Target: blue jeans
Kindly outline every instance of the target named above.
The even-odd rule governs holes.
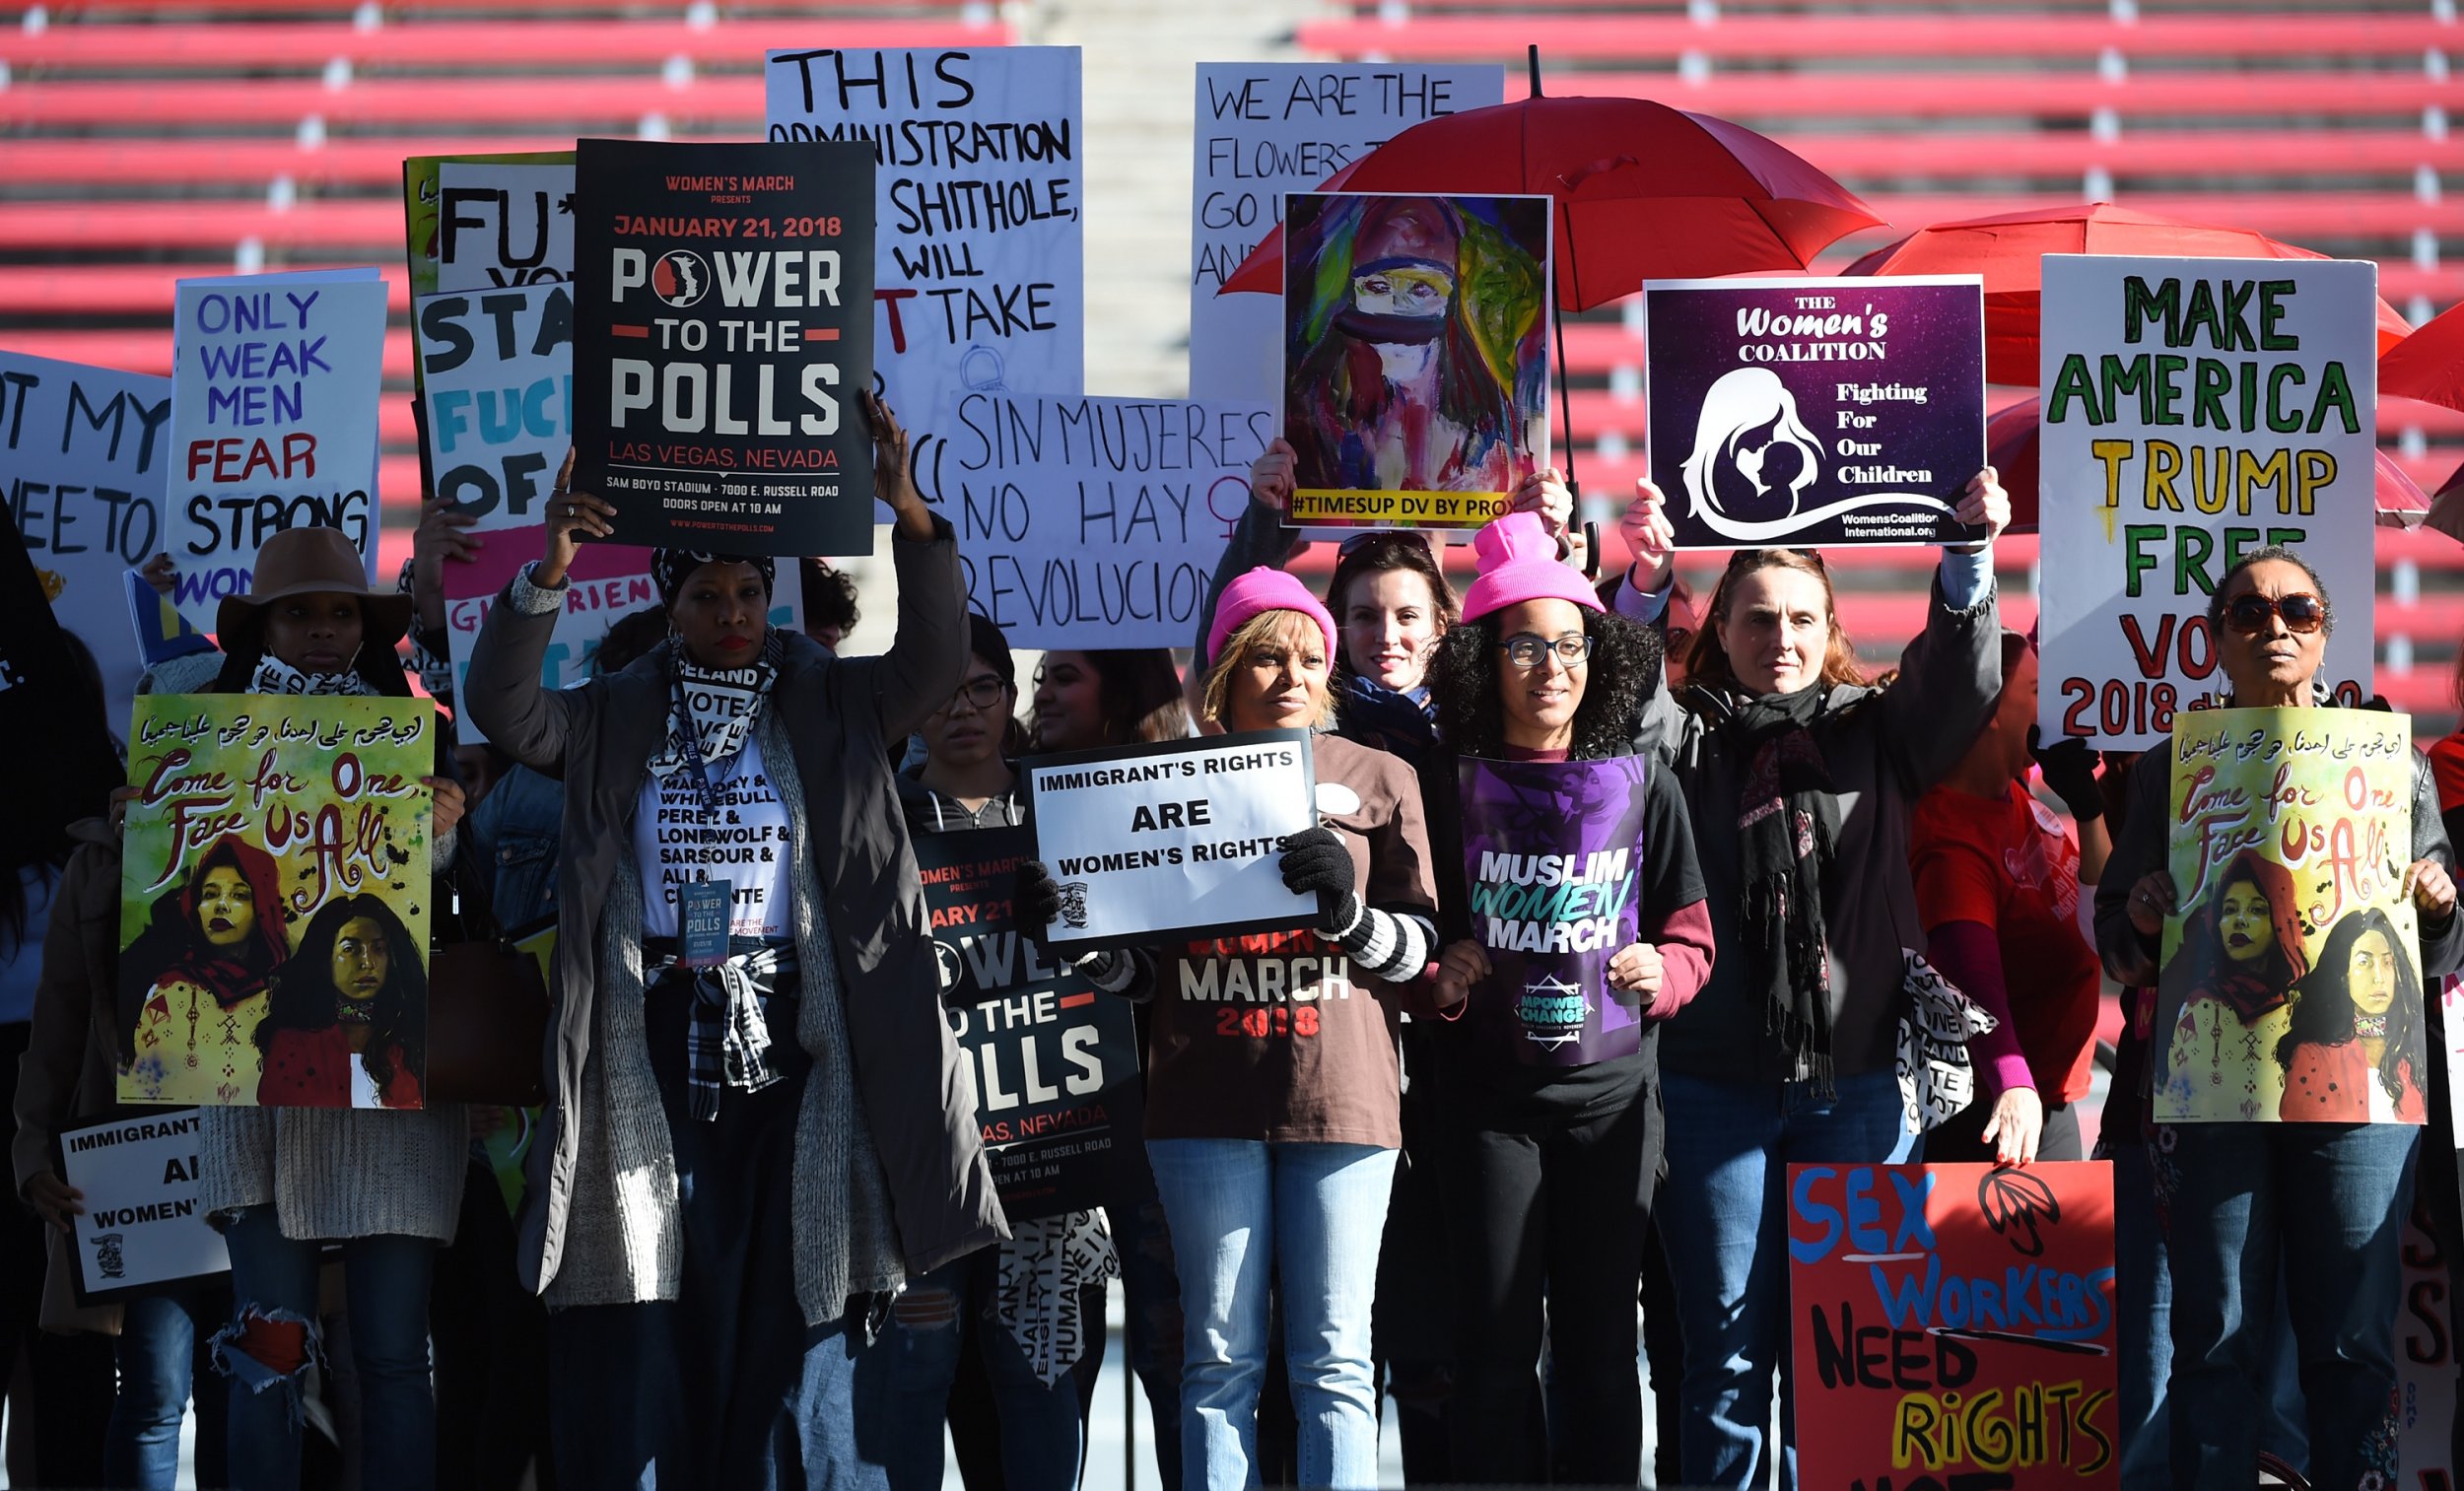
[[[230,1381],[228,1466],[234,1491],[294,1491],[299,1486],[303,1406],[301,1378],[307,1361],[321,1357],[321,1333],[316,1320],[321,1243],[283,1236],[271,1205],[240,1210],[226,1229],[234,1303],[232,1324],[215,1338],[215,1364]],[[341,1241],[353,1360],[361,1391],[362,1484],[369,1491],[421,1491],[434,1485],[435,1417],[427,1315],[436,1243],[422,1238],[382,1235]],[[268,1326],[278,1339],[287,1324],[303,1331],[302,1361],[270,1364],[256,1355]]]
[[[2150,1166],[2145,1145],[2134,1137],[2117,1137],[2109,1146],[2115,1206],[2115,1311],[2121,1484],[2126,1491],[2167,1491],[2170,1480],[2166,1389],[2171,1360],[2170,1321],[2171,1281],[2164,1241],[2156,1213]]]
[[[118,1387],[103,1447],[104,1484],[114,1488],[167,1491],[177,1483],[181,1422],[193,1389],[198,1403],[197,1479],[201,1485],[221,1485],[227,1477],[225,1449],[229,1415],[226,1385],[217,1373],[193,1373],[197,1344],[231,1316],[229,1286],[219,1281],[173,1294],[136,1298],[124,1302],[121,1333],[113,1341]]]
[[[1132,1132],[1115,1159],[1112,1182],[1104,1202],[1120,1264],[1125,1313],[1124,1351],[1147,1397],[1153,1430],[1155,1459],[1161,1491],[1178,1491],[1182,1469],[1180,1389],[1185,1349],[1180,1290],[1170,1232],[1145,1148]]]
[[[1180,1139],[1149,1141],[1148,1151],[1175,1244],[1186,1322],[1183,1388],[1183,1487],[1220,1491],[1257,1485],[1256,1409],[1267,1347],[1269,1279],[1276,1280],[1283,1308],[1285,1361],[1298,1429],[1298,1479],[1302,1485],[1351,1488],[1377,1485],[1377,1405],[1372,1363],[1372,1322],[1379,1249],[1398,1152],[1368,1145]]]
[[[856,1295],[843,1318],[807,1325],[797,1303],[791,1207],[796,1124],[812,1058],[794,1039],[799,1005],[794,996],[776,992],[762,1000],[770,1031],[790,1033],[770,1048],[781,1080],[758,1091],[726,1090],[715,1119],[692,1119],[686,1070],[687,1019],[694,994],[682,977],[669,977],[645,995],[645,1034],[676,1163],[682,1253],[678,1299],[571,1308],[549,1316],[549,1419],[559,1486],[565,1491],[622,1487],[650,1491],[870,1491],[885,1486],[886,1404],[861,1393],[858,1378],[870,1298]]]
[[[1815,1162],[1904,1163],[1920,1159],[1921,1137],[1906,1133],[1896,1076],[1887,1070],[1838,1077],[1836,1101],[1817,1106],[1808,1083],[1734,1083],[1664,1071],[1669,1172],[1658,1192],[1656,1223],[1676,1285],[1684,1343],[1682,1460],[1686,1485],[1759,1488],[1768,1480],[1767,1435],[1775,1372],[1783,1389],[1781,1486],[1796,1486],[1793,1411],[1786,1397],[1792,1328],[1788,1312],[1785,1190],[1789,1164]]]
[[[2172,1484],[2181,1487],[2245,1487],[2255,1483],[2259,1439],[2249,1427],[2265,1422],[2280,1282],[2293,1336],[2309,1445],[2308,1479],[2317,1486],[2352,1487],[2374,1472],[2390,1485],[2396,1473],[2394,1329],[2401,1292],[2400,1228],[2410,1202],[2421,1130],[2415,1126],[2293,1122],[2168,1124],[2177,1179],[2170,1208],[2172,1372],[2169,1389]]]
[[[1065,1370],[1049,1385],[1039,1380],[995,1310],[999,1282],[998,1246],[982,1249],[915,1280],[896,1302],[881,1340],[858,1362],[858,1377],[867,1380],[866,1400],[888,1403],[887,1470],[891,1491],[937,1491],[944,1481],[943,1425],[965,1343],[971,1331],[990,1382],[997,1418],[1001,1483],[1011,1491],[1067,1491],[1078,1482],[1081,1442],[1078,1384]],[[1100,1334],[1101,1313],[1081,1322]]]

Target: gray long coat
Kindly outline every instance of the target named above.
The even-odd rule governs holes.
[[[806,802],[811,856],[836,949],[857,1086],[911,1277],[996,1240],[1005,1233],[954,1039],[942,1015],[925,905],[888,756],[963,681],[969,639],[956,545],[948,525],[937,518],[932,542],[891,538],[899,592],[897,637],[884,656],[841,659],[803,636],[790,636],[771,703],[791,741]],[[554,1021],[545,1059],[548,1100],[530,1161],[518,1261],[525,1286],[544,1292],[564,1258],[581,1143],[573,1122],[592,1053],[601,910],[611,894],[652,754],[662,741],[671,692],[663,648],[614,675],[559,692],[541,687],[541,666],[555,616],[521,614],[508,594],[489,611],[459,697],[492,740],[523,763],[564,779]]]

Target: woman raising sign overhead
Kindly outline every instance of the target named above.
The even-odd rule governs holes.
[[[551,1416],[560,1478],[574,1486],[798,1484],[880,1474],[881,1448],[856,1443],[854,1367],[901,1285],[1005,1233],[939,995],[939,975],[885,743],[902,741],[961,685],[969,647],[955,541],[913,485],[906,434],[872,398],[876,489],[898,514],[890,544],[898,578],[898,637],[885,656],[848,659],[768,624],[772,560],[660,550],[654,563],[672,638],[622,671],[562,692],[541,688],[541,668],[580,535],[605,536],[613,507],[595,496],[559,491],[549,503],[546,554],[509,584],[482,631],[462,696],[494,743],[565,783],[550,1081],[518,1262],[551,1306]]]

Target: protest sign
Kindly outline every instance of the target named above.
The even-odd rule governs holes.
[[[66,1125],[55,1132],[59,1178],[83,1195],[83,1214],[73,1217],[74,1293],[82,1306],[160,1292],[186,1281],[227,1273],[231,1264],[222,1234],[210,1224],[197,1199],[200,1114],[193,1109]]]
[[[1680,548],[1939,543],[1982,536],[1951,518],[1964,486],[1985,463],[1982,280],[1976,276],[1903,278],[1679,280],[1645,282],[1647,414],[1653,480],[1667,497]]]
[[[573,309],[571,286],[553,281],[484,292],[445,292],[415,302],[423,443],[431,495],[477,518],[476,533],[544,521],[544,501],[573,438]]]
[[[127,1104],[420,1108],[425,1071],[433,794],[420,779],[436,770],[436,708],[427,699],[206,695],[140,697],[129,742],[129,781],[139,790],[127,809],[121,879],[118,1099]]]
[[[2238,557],[2267,544],[2296,546],[2336,602],[2336,624],[2320,677],[2335,686],[2337,703],[2357,706],[2369,692],[2373,652],[2376,267],[2370,262],[2131,258],[2049,254],[2043,257],[2040,486],[2042,672],[2038,719],[2046,737],[2087,736],[2107,750],[2156,745],[2180,710],[2205,702],[2223,686],[2205,613],[2211,591]]]
[[[575,490],[599,494],[616,507],[616,541],[772,555],[866,555],[872,542],[871,449],[860,402],[872,379],[870,155],[858,146],[650,143],[585,139],[577,152],[577,290],[574,359]]]
[[[1288,63],[1229,62],[1198,64],[1194,168],[1189,387],[1192,398],[1279,404],[1282,376],[1280,301],[1268,294],[1218,295],[1221,287],[1271,230],[1281,225],[1285,193],[1313,191],[1397,133],[1428,119],[1502,102],[1504,70],[1500,65],[1341,62]]]
[[[2443,1017],[2439,1024],[2446,1043],[2446,1066],[2451,1112],[2462,1111],[2452,1106],[2464,1099],[2464,977],[2450,975],[2441,980],[2436,997],[2441,1001]],[[2456,1142],[2464,1148],[2464,1135],[2459,1135]]]
[[[2428,1166],[2452,1163],[2452,1156],[2430,1148],[2422,1154],[2423,1176],[2400,1235],[2402,1278],[2396,1335],[2398,1460],[2406,1484],[2421,1487],[2455,1486],[2458,1468],[2454,1434],[2464,1377],[2459,1368],[2449,1258],[2425,1192],[2431,1182]]]
[[[1962,1487],[2088,1488],[2119,1485],[2112,1181],[2106,1164],[2040,1162],[2019,1170],[1980,1165],[1789,1165],[1788,1242],[1798,1457],[1805,1491]]]
[[[1084,391],[1084,320],[1081,60],[1077,47],[1003,46],[980,49],[775,50],[767,56],[768,136],[773,142],[847,141],[867,145],[879,167],[873,186],[878,252],[867,287],[879,305],[875,365],[885,398],[911,429],[947,428],[960,397],[971,390],[1070,396]]]
[[[2168,860],[2178,906],[2162,930],[2153,1116],[2157,1122],[2251,1121],[2424,1122],[2429,1042],[2413,902],[2401,886],[2412,855],[2411,718],[2375,710],[2203,710],[2177,717],[2171,747]]]
[[[1639,889],[1646,855],[1647,759],[1629,756],[1598,761],[1554,763],[1464,759],[1459,763],[1464,867],[1473,930],[1494,970],[1473,996],[1506,1000],[1519,1033],[1514,1054],[1527,1065],[1583,1066],[1640,1050],[1643,997],[1609,988],[1609,960],[1640,937]]]
[[[215,650],[213,643],[179,616],[174,605],[137,570],[122,571],[133,637],[142,667],[149,668],[177,657]],[[125,711],[113,710],[114,718]]]
[[[1477,528],[1502,512],[1514,488],[1547,460],[1547,334],[1552,273],[1550,198],[1292,193],[1285,197],[1283,435],[1298,454],[1287,523],[1296,527]]]
[[[1273,416],[1263,406],[1103,398],[1042,399],[972,393],[959,401],[953,427],[917,441],[918,484],[956,528],[972,608],[999,625],[1016,646],[1188,646],[1225,543],[1250,499],[1249,468],[1273,436]]]
[[[543,663],[542,687],[565,689],[591,677],[592,657],[607,628],[629,613],[659,603],[650,568],[651,550],[643,546],[595,543],[580,545],[568,574],[569,584]],[[457,699],[486,615],[514,575],[543,551],[544,526],[536,524],[523,528],[499,530],[468,562],[449,562],[443,567],[447,623]],[[465,710],[455,716],[457,740],[484,741],[478,721]]]
[[[438,293],[492,290],[573,278],[574,151],[407,158],[404,163],[407,243],[411,293],[415,299]]]
[[[564,603],[542,661],[542,687],[556,689],[578,686],[595,673],[597,648],[608,629],[631,613],[659,604],[648,547],[597,542],[580,546],[569,571]],[[536,525],[488,533],[484,547],[467,559],[447,561],[442,570],[457,698],[487,613],[515,574],[543,551],[544,526]],[[782,566],[767,619],[772,626],[799,632],[802,624],[800,589],[790,566]],[[477,720],[466,711],[455,716],[456,739],[463,742],[485,741]]]
[[[212,631],[221,599],[249,591],[255,557],[265,538],[296,526],[339,528],[361,550],[374,576],[377,520],[378,400],[386,314],[386,286],[374,268],[183,280],[176,284],[166,547],[180,571],[173,602],[193,626]]]
[[[1020,764],[1037,856],[1054,875],[1061,893],[1061,917],[1048,931],[1048,942],[1075,949],[1308,926],[1319,913],[1316,901],[1285,889],[1280,875],[1278,840],[1315,825],[1314,770],[1306,730],[1271,730],[1034,758]]]
[[[1032,836],[1022,828],[915,835],[914,841],[942,975],[944,1007],[958,1044],[1004,1213],[1013,1223],[1102,1205],[1118,1146],[1139,1144],[1137,1038],[1129,1003],[1104,993],[1023,933],[1011,900],[1019,866],[1034,855]]]
[[[58,623],[87,643],[103,671],[110,719],[123,718],[143,667],[123,623],[121,576],[164,549],[164,500],[168,467],[171,380],[0,351],[0,459],[4,459],[10,514],[38,573]]]

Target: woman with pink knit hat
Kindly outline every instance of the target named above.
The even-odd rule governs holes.
[[[1437,1043],[1442,1128],[1436,1145],[1458,1291],[1451,1474],[1467,1482],[1634,1482],[1640,1479],[1642,1432],[1635,1303],[1664,1138],[1656,1056],[1659,1025],[1694,998],[1714,956],[1686,806],[1673,774],[1637,752],[1631,727],[1659,674],[1659,636],[1607,611],[1536,515],[1516,512],[1477,534],[1478,575],[1464,600],[1463,624],[1444,638],[1430,676],[1445,747],[1421,766],[1447,943],[1434,983],[1440,1001],[1469,1000]],[[1527,960],[1496,937],[1500,904],[1484,878],[1482,916],[1466,896],[1467,843],[1476,832],[1481,860],[1538,865],[1603,817],[1599,848],[1632,857],[1614,892],[1627,912],[1605,919],[1588,960]],[[1555,1382],[1550,1448],[1534,1441],[1543,1332]]]
[[[1202,713],[1225,730],[1312,729],[1318,826],[1283,840],[1280,866],[1287,887],[1314,896],[1319,913],[1307,926],[1162,949],[1149,1042],[1146,1138],[1177,1257],[1186,1319],[1182,1402],[1183,1485],[1232,1489],[1257,1484],[1256,1409],[1267,1351],[1269,1277],[1282,1306],[1284,1358],[1297,1421],[1300,1484],[1363,1488],[1377,1483],[1377,1407],[1371,1368],[1371,1318],[1381,1235],[1400,1144],[1397,1008],[1433,955],[1435,892],[1417,783],[1401,760],[1333,735],[1329,676],[1336,643],[1334,619],[1296,578],[1260,568],[1223,586],[1208,640]]]

